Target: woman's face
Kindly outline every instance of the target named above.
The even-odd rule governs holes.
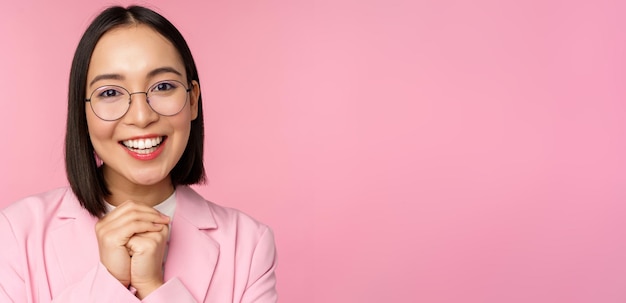
[[[101,37],[92,54],[87,77],[87,99],[94,90],[104,85],[116,85],[124,88],[129,92],[146,92],[148,88],[157,82],[167,80],[176,80],[191,88],[187,102],[180,113],[170,116],[162,116],[151,109],[146,100],[146,94],[133,94],[128,112],[120,119],[113,121],[105,121],[96,116],[90,106],[86,105],[86,115],[90,138],[96,153],[104,163],[103,172],[108,185],[112,187],[171,185],[169,174],[183,154],[190,134],[191,122],[197,117],[198,107],[199,85],[195,82],[190,86],[185,74],[185,68],[179,53],[169,41],[147,25],[131,25],[112,29]],[[145,145],[155,145],[149,148]]]

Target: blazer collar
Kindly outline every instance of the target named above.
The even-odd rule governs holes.
[[[179,186],[176,190],[176,199],[177,203],[175,213],[175,218],[178,213],[190,223],[199,229],[214,229],[218,227],[212,210],[204,198],[189,187],[185,186]]]
[[[75,219],[81,217],[91,217],[91,216],[86,209],[82,207],[80,203],[70,188],[68,188],[59,206],[59,210],[57,212],[57,217],[60,219]]]

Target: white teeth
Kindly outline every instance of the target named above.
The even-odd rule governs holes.
[[[122,143],[128,148],[137,149],[135,150],[150,152],[149,150],[158,145],[162,142],[163,137],[157,137],[155,138],[140,139],[134,140],[124,140]]]

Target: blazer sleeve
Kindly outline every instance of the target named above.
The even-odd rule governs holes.
[[[105,266],[99,263],[97,267],[86,275],[80,282],[69,288],[51,302],[56,303],[74,303],[95,302],[99,303],[112,302],[135,303],[141,302],[146,303],[168,303],[172,302],[183,303],[196,303],[196,301],[182,283],[177,279],[173,279],[167,282],[141,301],[135,295],[135,293],[128,290],[109,273]]]
[[[98,265],[87,273],[81,280],[65,289],[64,291],[52,300],[52,303],[73,303],[86,302],[103,303],[107,302],[136,303],[141,302],[136,296],[127,289],[109,273],[105,266],[98,262]]]
[[[276,251],[273,233],[267,226],[256,246],[252,257],[248,285],[242,297],[241,303],[272,303],[277,302],[276,281],[275,271],[276,267]]]
[[[141,301],[144,303],[168,303],[172,302],[189,303],[195,303],[197,302],[191,294],[178,278],[173,278],[151,293]]]

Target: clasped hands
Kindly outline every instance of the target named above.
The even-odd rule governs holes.
[[[136,296],[142,299],[161,286],[164,282],[162,265],[168,237],[170,218],[162,214],[153,208],[130,201],[126,201],[99,220],[96,225],[96,234],[98,242],[100,258],[101,263],[107,268],[109,272],[127,288],[131,286],[137,290]]]

